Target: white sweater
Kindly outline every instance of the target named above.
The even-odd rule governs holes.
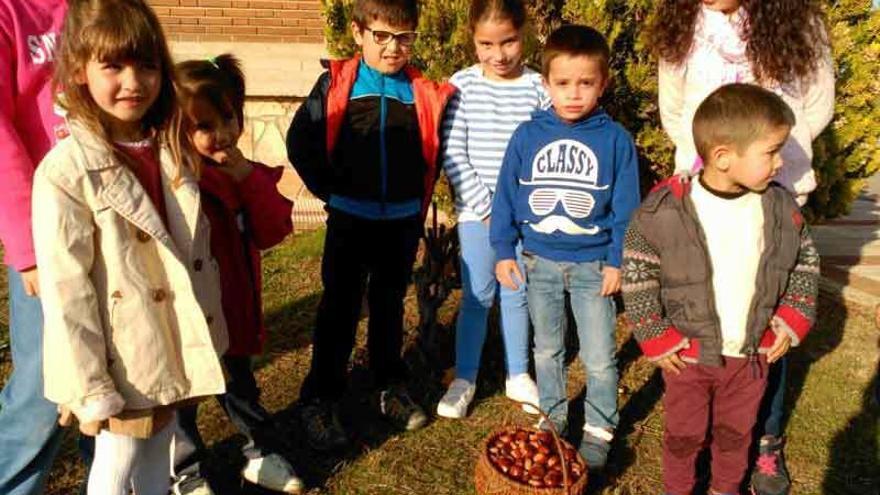
[[[741,351],[745,342],[751,303],[755,295],[757,273],[764,247],[764,219],[761,194],[749,192],[735,198],[723,198],[707,190],[699,180],[694,180],[691,197],[706,238],[712,269],[712,280],[715,304],[720,323],[722,339],[722,356],[743,357]]]
[[[663,127],[675,145],[675,172],[692,171],[698,158],[692,135],[692,120],[698,106],[711,92],[723,85],[735,82],[754,83],[754,77],[745,56],[745,42],[740,35],[744,9],[730,16],[704,8],[698,17],[691,52],[679,66],[661,60],[659,67],[659,109]],[[784,165],[775,179],[794,194],[799,204],[804,205],[808,194],[816,188],[816,181],[812,166],[812,142],[833,118],[835,81],[830,52],[826,50],[815,73],[809,79],[786,85],[764,84],[766,88],[780,95],[792,109],[796,118],[796,124],[782,151]]]

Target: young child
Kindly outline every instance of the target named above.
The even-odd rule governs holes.
[[[261,249],[267,249],[282,241],[292,230],[292,204],[276,188],[283,171],[245,159],[237,146],[244,121],[245,80],[238,60],[231,55],[225,54],[209,60],[192,60],[176,65],[177,87],[183,108],[188,118],[187,134],[204,163],[199,182],[202,206],[210,225],[211,250],[219,266],[223,309],[229,332],[230,345],[222,360],[227,373],[227,393],[217,398],[234,425],[249,439],[242,449],[246,462],[241,472],[243,479],[262,487],[287,493],[300,493],[304,485],[290,465],[273,447],[279,436],[270,414],[259,403],[260,392],[251,368],[251,356],[262,354],[266,331],[263,322],[261,298]],[[181,409],[178,414],[181,430],[176,435],[177,491],[187,493],[187,488],[201,483],[199,462],[204,455],[204,445],[196,426],[196,405]]]
[[[31,195],[34,172],[38,163],[59,138],[64,137],[66,130],[61,116],[54,110],[50,85],[55,55],[55,43],[68,7],[65,0],[44,0],[25,2],[14,0],[0,0],[0,65],[0,137],[0,175],[4,178],[0,187],[0,234],[7,271],[9,302],[9,346],[13,367],[0,395],[0,493],[12,495],[35,495],[43,493],[46,479],[63,436],[57,422],[57,407],[44,398],[42,367],[43,317],[39,298],[38,279],[31,226]]]
[[[430,82],[408,64],[417,35],[418,11],[416,0],[356,0],[351,30],[362,53],[351,60],[332,61],[294,117],[286,139],[289,158],[311,192],[327,202],[328,216],[322,270],[324,292],[318,309],[311,368],[301,390],[301,417],[306,437],[314,449],[329,450],[345,446],[349,441],[338,419],[338,404],[345,392],[348,366],[367,280],[369,313],[368,344],[371,368],[375,375],[380,413],[404,430],[421,428],[428,419],[406,390],[407,369],[402,359],[403,300],[437,173],[440,118],[451,87]]]
[[[746,469],[752,431],[767,378],[767,364],[778,360],[793,345],[799,344],[815,320],[819,259],[796,201],[783,187],[771,182],[783,164],[781,153],[796,118],[781,97],[755,85],[731,84],[712,92],[695,112],[693,138],[704,167],[698,178],[674,177],[657,186],[634,215],[625,240],[623,293],[629,322],[646,356],[661,367],[666,388],[663,400],[666,417],[663,460],[665,492],[674,495],[690,495],[695,479],[695,460],[710,429],[713,494],[737,494]]]
[[[96,434],[95,454],[88,481],[88,493],[122,495],[132,488],[140,495],[165,495],[169,488],[169,456],[174,408],[196,398],[224,392],[224,380],[218,356],[227,346],[216,264],[210,254],[207,221],[200,208],[194,156],[180,127],[170,56],[157,16],[144,2],[131,0],[71,0],[62,33],[55,85],[65,91],[59,102],[68,112],[70,135],[47,154],[36,171],[33,190],[34,238],[45,321],[45,397],[77,417],[81,431]]]
[[[744,1],[740,0],[663,0],[659,5],[655,21],[650,29],[653,47],[660,60],[659,73],[659,108],[663,126],[675,145],[675,171],[697,171],[701,165],[691,134],[692,119],[698,105],[712,91],[724,84],[738,82],[758,84],[780,95],[794,112],[796,121],[781,153],[783,165],[774,180],[795,195],[798,205],[804,205],[817,184],[811,163],[813,141],[829,123],[833,116],[835,82],[830,50],[819,2],[812,0],[797,2],[781,0]],[[754,470],[752,483],[759,495],[780,495],[788,492],[790,484],[782,455],[786,358],[771,366],[768,385],[756,431],[760,441],[759,469]]]
[[[522,0],[474,0],[471,5],[469,23],[479,63],[455,73],[449,81],[458,89],[449,102],[443,127],[443,166],[456,195],[457,228],[461,245],[462,295],[456,330],[456,377],[437,406],[437,415],[449,418],[463,418],[474,396],[481,355],[486,336],[488,314],[495,300],[496,292],[500,294],[501,322],[507,367],[506,395],[517,401],[538,404],[537,386],[528,374],[529,319],[524,283],[514,290],[498,286],[494,273],[495,255],[489,242],[489,229],[492,199],[506,144],[519,124],[530,119],[531,113],[546,106],[547,96],[541,84],[540,75],[522,64],[523,34],[527,20],[526,8]]]
[[[598,105],[609,80],[609,48],[603,36],[591,27],[573,25],[559,28],[550,35],[543,52],[542,76],[554,108],[535,113],[531,121],[521,124],[513,134],[504,159],[493,204],[491,241],[497,255],[496,275],[501,284],[512,289],[527,282],[528,308],[535,331],[535,361],[541,406],[560,432],[567,427],[566,373],[564,360],[565,296],[568,292],[580,342],[580,357],[587,370],[584,435],[579,449],[591,469],[603,469],[618,420],[615,328],[616,312],[612,295],[619,290],[623,239],[629,216],[639,203],[638,161],[633,138]],[[515,259],[515,247],[521,240],[526,271],[525,279]]]

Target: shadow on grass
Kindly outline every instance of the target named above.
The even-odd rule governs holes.
[[[299,421],[299,407],[295,390],[291,390],[290,405],[273,416],[277,438],[266,443],[289,460],[309,488],[313,487],[320,493],[327,492],[330,479],[345,467],[370,451],[380,449],[383,444],[401,433],[379,415],[373,375],[370,370],[368,353],[363,346],[357,345],[353,354],[346,393],[340,407],[340,419],[351,440],[351,447],[340,452],[320,453],[310,448],[306,442]],[[270,366],[274,358],[311,345],[314,321],[321,294],[317,291],[267,315],[266,320],[270,340],[266,347],[270,352],[258,361],[256,367]],[[241,482],[239,473],[245,462],[241,449],[247,440],[243,435],[235,434],[212,444],[204,464],[212,489],[219,495],[265,495],[275,493]],[[439,384],[439,372],[421,356],[415,346],[417,336],[414,326],[407,324],[405,328],[404,358],[412,371],[409,386],[412,395],[426,411],[432,411],[443,392]],[[443,327],[438,333],[437,355],[448,362],[454,347],[454,334]]]
[[[836,434],[829,449],[828,467],[823,482],[823,494],[855,494],[880,493],[880,471],[877,466],[880,461],[880,446],[878,446],[878,422],[880,422],[880,362],[878,362],[873,378],[862,392],[861,411],[849,419],[845,427]],[[880,339],[878,339],[878,350],[880,350]]]

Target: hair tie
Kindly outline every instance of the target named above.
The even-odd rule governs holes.
[[[217,57],[212,57],[205,60],[212,65],[215,69],[220,70],[220,68],[217,62]]]

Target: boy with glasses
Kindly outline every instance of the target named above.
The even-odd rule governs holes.
[[[623,240],[629,217],[639,203],[638,160],[632,136],[606,114],[598,103],[609,81],[609,48],[603,36],[592,28],[573,25],[560,28],[551,34],[543,51],[542,81],[552,100],[552,109],[535,112],[531,120],[520,125],[511,138],[499,176],[493,204],[490,237],[497,256],[496,275],[500,283],[513,289],[527,279],[527,295],[530,316],[535,330],[535,359],[540,405],[560,432],[566,428],[568,409],[564,361],[565,295],[569,294],[580,343],[579,355],[587,370],[584,434],[579,449],[592,470],[604,468],[618,418],[614,327],[617,313],[612,295],[619,291]],[[515,247],[522,239],[525,278],[515,260]]]
[[[310,191],[327,203],[328,217],[322,271],[324,291],[317,315],[311,368],[300,393],[300,415],[308,442],[318,451],[334,450],[348,445],[348,438],[339,420],[338,405],[346,389],[348,362],[353,348],[363,293],[367,289],[369,310],[368,343],[369,359],[379,393],[377,397],[379,412],[402,429],[415,430],[428,420],[421,407],[411,399],[406,389],[407,369],[401,357],[404,295],[409,281],[427,207],[437,175],[438,130],[443,108],[453,88],[428,81],[408,64],[417,35],[418,11],[416,0],[356,0],[351,31],[362,52],[350,60],[332,61],[296,114],[287,135],[288,157]]]

